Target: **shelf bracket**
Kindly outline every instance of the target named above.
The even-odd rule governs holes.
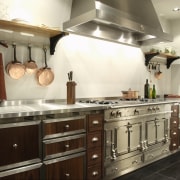
[[[175,57],[168,57],[167,60],[167,69],[169,69],[169,68],[171,64],[171,63],[180,58],[179,56]]]
[[[155,56],[159,55],[159,52],[154,52],[156,53],[146,54],[145,55],[145,65],[148,66],[150,60]]]
[[[53,55],[54,54],[56,45],[59,40],[60,39],[66,35],[69,35],[67,33],[63,32],[62,33],[52,37],[50,37],[50,55]]]

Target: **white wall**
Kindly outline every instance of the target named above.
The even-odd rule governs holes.
[[[52,56],[48,55],[48,64],[54,72],[55,78],[52,84],[47,87],[42,87],[38,85],[35,75],[31,76],[26,74],[22,79],[16,80],[11,79],[5,72],[5,76],[7,96],[9,100],[16,99],[35,99],[39,98],[54,99],[66,99],[66,83],[68,79],[67,74],[71,69],[74,73],[74,80],[77,84],[76,89],[76,98],[88,97],[121,96],[121,90],[127,90],[130,88],[133,90],[138,90],[140,95],[143,96],[144,92],[144,85],[146,78],[150,79],[150,74],[144,64],[144,54],[140,48],[131,47],[119,44],[89,38],[76,35],[70,35],[62,38],[57,44],[55,54]],[[154,77],[154,72],[152,72],[151,77],[154,84],[156,84],[157,90],[157,94],[163,95],[165,93],[170,93],[172,89],[168,85],[171,81],[171,71],[166,69],[165,64],[160,68],[163,72],[163,76],[161,80],[156,80]],[[56,3],[60,3],[60,7],[63,11],[54,13],[49,7],[48,9],[51,15],[47,17],[44,13],[48,11],[44,11],[37,17],[36,21],[48,24],[50,23],[50,18],[53,23],[49,25],[55,26],[58,22],[61,27],[63,20],[59,17],[66,8],[66,4],[64,7],[65,0],[52,0]],[[44,55],[41,48],[32,48],[32,58],[37,61],[39,67],[44,66]],[[17,46],[17,59],[23,62],[27,61],[28,57],[27,47],[23,46]],[[13,59],[13,55],[12,48],[4,49],[6,48],[0,46],[0,50],[3,54],[4,62],[4,66]],[[39,0],[40,4],[36,4],[37,9],[33,12],[37,15],[38,11],[36,10],[46,6],[41,4],[45,0]],[[31,10],[26,12],[32,12],[34,5],[30,3],[29,8]],[[52,16],[58,16],[54,20],[51,16]],[[9,4],[11,4],[12,0],[8,0]],[[47,8],[51,0],[46,5]],[[15,2],[19,2],[16,0],[12,1]],[[25,6],[22,0],[21,3]],[[1,33],[0,35],[2,40]]]

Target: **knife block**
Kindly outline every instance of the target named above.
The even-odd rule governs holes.
[[[67,82],[66,86],[67,84],[67,104],[75,104],[75,98],[76,100],[75,95],[75,89],[76,83],[74,81],[71,81]]]

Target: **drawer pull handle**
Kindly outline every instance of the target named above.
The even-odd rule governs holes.
[[[174,121],[172,122],[175,124],[178,122]]]
[[[70,177],[70,174],[68,173],[65,174],[66,177]]]
[[[174,132],[173,131],[173,135],[176,135],[178,133]]]
[[[138,162],[138,160],[135,160],[131,163],[133,164],[137,164]]]
[[[95,120],[91,123],[94,125],[98,125],[99,123],[99,121],[97,120]]]
[[[92,174],[92,176],[97,176],[99,174],[98,171],[93,171]]]
[[[173,147],[176,147],[176,143],[173,143]]]
[[[67,144],[66,143],[65,148],[69,148],[70,146],[71,145]]]
[[[70,128],[70,125],[66,124],[68,125],[65,125],[65,128],[68,129]]]
[[[93,137],[92,140],[92,142],[97,142],[99,140],[98,137]]]
[[[93,160],[98,158],[99,157],[98,154],[94,154],[93,156],[92,154],[92,158]]]
[[[17,149],[18,145],[17,144],[13,144],[13,148],[16,149]]]

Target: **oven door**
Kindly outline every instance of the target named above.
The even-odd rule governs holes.
[[[105,124],[105,148],[105,160],[115,160],[120,156],[124,154],[126,154],[133,151],[139,150],[141,146],[142,136],[142,123],[140,120],[136,119],[137,120],[127,120],[114,122]]]

